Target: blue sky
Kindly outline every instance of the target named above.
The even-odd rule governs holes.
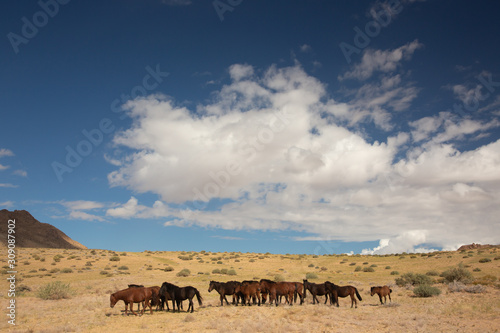
[[[497,14],[500,6],[496,1],[335,1],[162,0],[83,1],[43,0],[10,2],[1,13],[0,27],[4,34],[0,55],[0,106],[2,121],[0,136],[0,208],[27,210],[42,222],[51,223],[85,246],[123,251],[164,250],[192,250],[291,253],[389,253],[455,249],[463,243],[498,243],[500,200],[500,79]]]

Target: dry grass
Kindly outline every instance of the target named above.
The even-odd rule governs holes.
[[[103,250],[21,249],[17,259],[20,263],[29,261],[30,265],[20,265],[17,285],[26,285],[32,289],[17,297],[17,327],[9,327],[5,318],[0,324],[0,330],[15,332],[106,332],[120,331],[219,332],[309,332],[313,331],[324,332],[338,331],[347,332],[427,331],[446,332],[494,332],[500,329],[500,291],[496,281],[485,287],[485,292],[480,294],[449,292],[447,284],[435,284],[443,291],[440,296],[428,298],[415,298],[411,289],[395,286],[394,279],[398,277],[389,273],[394,270],[404,273],[411,272],[424,274],[429,271],[442,272],[463,263],[471,272],[478,266],[482,271],[473,273],[473,278],[480,279],[485,276],[499,277],[498,251],[489,249],[481,253],[441,252],[430,257],[418,255],[378,256],[313,256],[228,253],[148,252],[122,254]],[[209,280],[222,281],[282,277],[288,281],[300,281],[311,271],[319,277],[314,282],[329,280],[338,284],[350,284],[357,287],[363,299],[357,309],[350,309],[350,299],[340,299],[340,309],[323,304],[312,306],[310,295],[305,305],[283,306],[220,307],[218,293],[207,293]],[[195,301],[195,314],[157,312],[140,317],[122,315],[124,306],[121,301],[112,310],[109,306],[109,294],[132,283],[148,285],[160,285],[164,280],[180,285],[191,285],[199,289],[204,299],[202,308]],[[41,300],[35,296],[42,286],[55,281],[69,282],[75,295],[70,299],[54,300]],[[377,296],[369,297],[370,286],[389,284],[393,290],[392,304],[380,305]],[[214,269],[233,269],[237,275],[211,274]],[[366,266],[376,265],[373,272],[355,272],[355,266]],[[7,302],[6,284],[2,281],[1,297]],[[183,269],[189,269],[191,274],[186,277],[175,276]],[[481,258],[491,258],[491,262],[479,263]],[[72,273],[62,273],[63,268],[71,268]],[[63,256],[58,263],[53,260],[56,255]],[[118,254],[120,261],[109,261]],[[127,266],[129,270],[120,270],[120,266]],[[164,271],[168,267],[172,267],[173,271]],[[56,267],[59,271],[50,273]]]

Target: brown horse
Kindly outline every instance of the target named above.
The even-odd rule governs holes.
[[[362,301],[362,299],[356,287],[350,286],[339,286],[326,280],[325,285],[330,295],[331,303],[333,298],[333,304],[336,304],[337,307],[339,307],[338,297],[344,297],[351,296],[351,309],[354,304],[357,309],[357,301],[354,295],[356,295],[359,300]]]
[[[123,300],[125,304],[125,314],[128,315],[128,308],[130,303],[130,309],[133,314],[137,315],[133,309],[133,303],[138,303],[145,302],[145,306],[141,312],[141,316],[144,312],[146,306],[150,308],[150,312],[152,315],[152,307],[150,303],[150,299],[152,298],[153,291],[150,289],[142,287],[133,287],[122,290],[116,292],[110,295],[110,306],[112,309],[119,300]]]
[[[318,301],[317,296],[325,296],[325,305],[327,301],[329,293],[326,288],[325,283],[319,284],[314,283],[310,283],[306,278],[304,281],[303,279],[303,298],[305,298],[308,289],[311,293],[313,297],[313,304],[316,304],[316,301],[319,305],[319,299]]]
[[[390,295],[392,291],[388,286],[384,285],[385,286],[377,286],[371,287],[371,296],[375,295],[373,294],[378,294],[380,301],[381,305],[382,304],[386,303],[386,299],[388,295],[391,303],[392,302],[391,295]],[[384,297],[384,302],[382,302],[382,297]]]
[[[297,301],[297,296],[299,296],[300,300],[300,305],[302,305],[304,301],[304,296],[303,292],[304,286],[303,288],[303,283],[297,282],[290,282],[293,283],[295,285],[294,300],[295,304]]]
[[[223,306],[223,301],[225,300],[227,305],[229,305],[228,301],[227,300],[226,295],[233,295],[233,305],[235,302],[235,295],[236,293],[235,288],[240,285],[240,283],[236,281],[223,282],[211,281],[210,282],[208,292],[211,292],[212,290],[216,290],[220,295],[221,306]]]
[[[276,282],[265,279],[260,279],[260,288],[262,292],[269,294],[269,302],[271,305],[274,300],[277,307],[279,303],[278,296],[285,296],[286,301],[289,305],[293,305],[293,299],[296,287],[295,288],[295,284],[286,282]]]
[[[256,281],[243,281],[242,283],[236,286],[235,290],[236,294],[241,293],[242,297],[242,305],[248,304],[247,305],[251,306],[251,300],[252,298],[255,305],[256,301],[258,301],[258,305],[259,307],[261,303],[260,300],[261,299],[260,292],[260,283]]]

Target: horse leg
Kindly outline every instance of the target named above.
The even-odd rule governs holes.
[[[390,293],[388,294],[391,304],[392,302],[392,301]]]
[[[128,315],[128,303],[124,301],[125,303],[125,315],[129,316]]]
[[[383,304],[382,297],[380,293],[379,295],[380,303]]]
[[[130,309],[132,313],[133,314],[137,316],[137,313],[134,312],[133,307],[134,302],[133,301],[129,303],[130,305]]]
[[[188,311],[186,312],[189,312],[189,308],[191,308],[191,313],[195,312],[194,311],[194,304],[192,298],[190,298],[189,301]]]

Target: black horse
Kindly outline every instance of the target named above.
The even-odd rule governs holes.
[[[317,296],[325,296],[325,305],[327,302],[329,293],[325,285],[325,283],[319,284],[307,282],[309,281],[305,279],[304,281],[303,279],[303,296],[305,299],[307,290],[309,290],[311,293],[313,297],[313,304],[316,304],[316,301],[319,305],[319,299],[318,301]]]
[[[159,294],[164,297],[172,299],[173,307],[173,312],[175,312],[175,304],[177,304],[178,312],[180,312],[181,302],[187,299],[189,300],[189,306],[187,312],[191,309],[191,314],[194,310],[194,305],[192,300],[195,295],[200,306],[202,305],[202,298],[200,294],[197,289],[191,286],[179,287],[168,282],[164,282],[161,287]]]

